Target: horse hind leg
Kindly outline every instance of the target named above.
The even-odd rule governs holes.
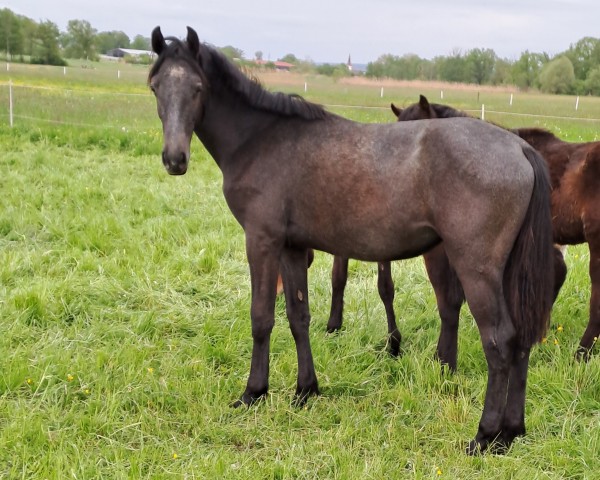
[[[590,358],[594,346],[598,341],[600,334],[600,238],[598,242],[589,242],[590,252],[589,271],[591,282],[590,313],[588,324],[580,342],[576,355],[578,359],[587,360]]]
[[[286,310],[291,330],[296,346],[298,367],[297,385],[295,399],[295,405],[303,405],[311,395],[319,395],[319,389],[310,345],[309,334],[310,319],[307,280],[307,251],[288,248],[284,248],[281,257],[281,262],[286,303]]]
[[[349,259],[344,257],[334,256],[331,279],[332,287],[332,295],[330,315],[327,325],[327,332],[332,333],[341,329],[343,318],[343,298],[348,276],[348,267]]]
[[[427,272],[435,294],[441,322],[440,334],[437,346],[436,355],[437,359],[452,372],[456,371],[457,365],[458,331],[460,310],[465,299],[461,284],[447,257],[442,243],[425,254],[424,259]]]
[[[388,350],[391,356],[396,357],[399,355],[401,340],[401,335],[397,325],[393,306],[394,296],[394,285],[391,272],[391,262],[380,262],[378,265],[378,291],[385,308],[388,327]]]
[[[511,321],[505,299],[502,293],[502,282],[498,273],[485,275],[478,272],[471,272],[460,276],[468,304],[478,327],[488,367],[488,379],[483,411],[475,439],[470,442],[466,453],[475,454],[484,451],[500,438],[504,419],[509,381],[509,376],[514,353],[514,347],[516,336],[516,331]]]
[[[526,434],[524,415],[525,407],[527,376],[530,353],[530,347],[518,347],[514,349],[510,370],[507,398],[501,433],[498,441],[500,449],[504,450],[508,448],[515,438]]]

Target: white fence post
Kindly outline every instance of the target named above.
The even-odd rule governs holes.
[[[304,92],[306,93],[308,88],[307,83],[306,81],[304,84]]]
[[[481,120],[485,120],[485,106],[483,103],[481,106]]]
[[[575,109],[577,112],[579,103],[580,98],[578,95],[576,99]]]
[[[510,96],[510,100],[509,105],[512,106],[513,102],[513,95],[511,92]]]
[[[383,98],[384,94],[384,88],[382,87],[381,86],[380,97]]]
[[[440,92],[440,98],[443,99],[444,97],[444,93],[442,89]]]
[[[9,122],[11,129],[13,126],[13,103],[12,84],[12,80],[9,80]]]

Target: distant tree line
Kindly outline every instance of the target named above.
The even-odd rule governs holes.
[[[10,9],[0,9],[0,52],[4,53],[7,59],[24,62],[28,61],[35,64],[66,65],[66,58],[73,59],[86,59],[92,61],[97,61],[99,56],[115,48],[127,48],[143,50],[150,50],[150,39],[139,34],[132,40],[122,31],[99,32],[93,28],[89,22],[84,20],[72,20],[68,22],[67,32],[61,32],[56,24],[50,21],[37,22],[27,17],[15,14]]]
[[[413,54],[398,55],[386,54],[368,64],[365,75],[374,78],[389,78],[403,80],[432,80],[489,85],[514,85],[524,90],[535,88],[547,93],[600,95],[600,38],[584,37],[565,51],[553,56],[547,54],[524,51],[516,61],[499,58],[492,49],[474,49],[463,52],[456,50],[445,56],[439,56],[429,60]],[[15,61],[55,65],[66,65],[66,58],[96,61],[100,55],[116,48],[127,48],[150,51],[150,39],[140,34],[131,39],[122,31],[109,31],[99,32],[84,20],[70,20],[66,32],[61,32],[55,23],[49,21],[37,22],[27,17],[18,15],[6,8],[0,10],[0,53],[4,53],[6,58]],[[279,60],[294,64],[295,71],[306,73],[316,73],[337,78],[354,74],[343,63],[317,65],[309,60],[300,60],[291,53]],[[244,52],[232,46],[226,46],[219,49],[228,57],[246,65],[254,65],[254,60],[263,60],[263,52],[257,51],[253,60],[244,59]],[[261,62],[261,68],[275,68],[274,62]],[[148,58],[142,61],[152,61]]]
[[[463,53],[459,51],[452,52],[449,56],[440,56],[430,60],[411,55],[396,56],[391,54],[383,55],[374,62],[368,63],[366,76],[379,78],[383,77],[406,80],[435,80],[451,82],[470,83],[482,85],[494,85],[513,84],[524,90],[535,88],[547,93],[572,94],[585,94],[600,95],[600,38],[584,37],[565,51],[552,57],[546,53],[523,52],[517,60],[512,62],[498,57],[492,49],[473,49]]]

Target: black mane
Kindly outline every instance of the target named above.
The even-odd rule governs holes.
[[[330,115],[322,106],[305,100],[299,95],[267,91],[256,78],[249,78],[220,52],[213,47],[206,44],[201,44],[199,58],[194,58],[186,43],[173,37],[167,37],[170,42],[153,65],[149,73],[149,80],[159,71],[166,58],[178,57],[186,61],[203,79],[212,91],[227,90],[236,95],[250,106],[262,110],[290,117],[295,116],[308,120],[322,119]]]
[[[438,119],[439,118],[465,117],[469,115],[465,112],[458,110],[446,105],[432,103],[430,106],[435,113]]]

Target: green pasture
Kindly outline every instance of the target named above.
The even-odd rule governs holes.
[[[145,83],[147,67],[98,64],[96,69],[35,67],[11,65],[9,72],[0,67],[0,436],[0,479],[184,478],[213,479],[430,479],[598,479],[600,467],[600,351],[587,363],[577,363],[572,357],[588,319],[589,289],[587,246],[568,247],[569,275],[556,304],[546,341],[532,352],[526,413],[527,436],[518,439],[506,455],[487,454],[472,458],[463,454],[464,445],[476,432],[486,384],[486,366],[477,331],[466,306],[463,310],[457,374],[443,374],[433,359],[439,326],[434,296],[420,258],[393,264],[396,311],[403,336],[402,357],[394,360],[385,353],[386,315],[377,293],[376,270],[372,264],[351,261],[343,331],[332,336],[324,333],[329,311],[331,256],[319,252],[309,274],[313,352],[322,394],[300,409],[292,407],[297,357],[280,297],[271,344],[270,392],[266,400],[251,408],[231,409],[230,405],[244,390],[251,353],[249,278],[242,233],[222,197],[220,171],[197,140],[193,140],[191,169],[184,177],[167,176],[160,161],[161,127]],[[486,118],[506,126],[541,125],[572,141],[597,139],[600,128],[600,98],[582,97],[575,112],[575,98],[514,92],[512,107],[508,104],[510,93],[470,90],[445,86],[443,101],[470,111],[486,106]],[[441,101],[439,88],[390,86],[361,85],[298,76],[268,83],[269,88],[300,93],[342,115],[365,122],[393,122],[389,102],[405,107],[423,93],[432,101]],[[9,128],[8,81],[13,83],[14,128]]]

